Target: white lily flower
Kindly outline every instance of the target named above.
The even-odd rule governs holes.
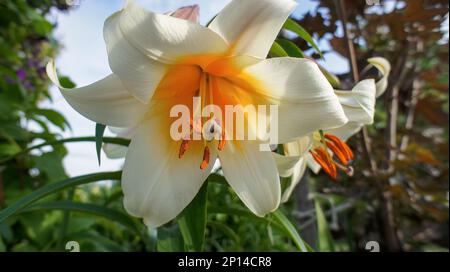
[[[219,157],[225,178],[247,207],[259,217],[277,209],[281,196],[280,182],[276,163],[270,152],[259,151],[259,141],[217,140],[173,140],[170,134],[170,127],[174,120],[170,116],[170,110],[175,105],[186,105],[192,111],[192,98],[199,95],[205,104],[215,104],[222,108],[226,105],[279,105],[278,143],[285,143],[316,131],[336,128],[345,124],[348,120],[336,94],[315,63],[306,59],[287,58],[265,59],[273,42],[285,21],[297,4],[290,0],[233,0],[206,28],[193,22],[147,11],[140,7],[133,1],[128,1],[123,9],[107,19],[104,28],[104,35],[112,74],[101,80],[85,87],[67,90],[59,85],[53,62],[48,65],[47,72],[71,106],[84,116],[98,123],[133,131],[129,148],[126,155],[122,178],[125,208],[131,215],[142,218],[147,226],[159,226],[175,218],[193,199],[210,173],[215,161]]]
[[[285,156],[275,155],[280,173],[288,173],[287,177],[291,177],[289,186],[283,194],[282,202],[286,202],[303,175],[307,167],[317,174],[323,168],[332,178],[336,179],[337,169],[341,169],[348,174],[352,175],[353,169],[349,164],[353,157],[351,150],[344,142],[360,131],[363,126],[373,124],[376,100],[379,97],[386,91],[391,67],[389,62],[386,59],[379,57],[368,59],[368,62],[379,70],[382,75],[381,79],[376,82],[372,79],[364,80],[360,82],[350,91],[335,90],[335,92],[338,97],[347,117],[350,121],[343,126],[333,129],[324,131],[325,136],[321,136],[319,131],[290,143],[284,144]],[[335,162],[332,158],[334,154],[339,158],[339,162]],[[290,165],[288,162],[296,159],[296,163]]]

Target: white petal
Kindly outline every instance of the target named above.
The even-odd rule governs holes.
[[[154,117],[142,124],[137,131],[131,142],[126,158],[122,178],[122,186],[124,194],[124,206],[127,212],[134,216],[142,218],[147,226],[156,227],[166,223],[174,218],[192,201],[210,172],[216,158],[215,154],[211,154],[210,167],[204,171],[199,169],[203,153],[203,142],[199,141],[192,143],[182,159],[178,159],[179,142],[173,141],[170,137],[168,120],[165,115],[161,118]]]
[[[341,140],[346,141],[356,134],[361,130],[364,125],[362,123],[354,122],[348,122],[348,123],[341,127],[330,130],[325,131],[325,133],[334,135],[340,138]]]
[[[219,152],[219,157],[225,178],[247,207],[254,213],[259,216],[263,216],[270,212],[276,210],[280,202],[281,193],[280,192],[280,183],[276,165],[271,153],[259,151],[259,144],[255,141],[241,141],[236,143],[231,141],[226,144],[224,151]]]
[[[108,158],[111,159],[120,159],[125,157],[127,152],[128,148],[129,147],[115,144],[109,144],[107,143],[103,145],[103,150]],[[122,128],[108,127],[108,128],[111,132],[116,134],[116,135],[121,138],[128,139],[134,138],[133,137],[137,130],[137,127],[129,128]]]
[[[272,152],[272,155],[276,163],[278,171],[280,177],[289,177],[293,174],[293,170],[295,166],[299,161],[300,160],[300,156],[284,156],[277,153]]]
[[[128,1],[120,18],[120,26],[123,34],[130,43],[139,50],[150,57],[169,64],[178,61],[181,57],[198,55],[213,54],[222,54],[227,52],[228,48],[228,44],[217,34],[211,30],[198,24],[189,21],[147,11],[135,3],[135,1]]]
[[[130,44],[124,37],[119,25],[120,18],[123,12],[121,11],[110,16],[105,22],[103,32],[108,54],[108,58],[111,69],[121,80],[127,89],[138,99],[145,103],[149,101],[157,87],[167,70],[167,65],[156,61],[148,57]]]
[[[118,77],[114,75],[107,76],[107,77],[90,85],[84,87],[72,89],[63,88],[58,79],[54,63],[50,62],[47,66],[47,74],[54,84],[58,86],[62,94],[67,101],[74,109],[87,118],[95,122],[107,125],[119,127],[129,127],[138,124],[143,118],[148,109],[148,106],[140,102],[129,93],[123,85]]]
[[[335,91],[336,95],[337,95],[347,117],[349,121],[356,122],[369,125],[373,123],[374,113],[375,113],[376,91],[375,81],[372,79],[368,79],[360,82],[354,87],[352,91]]]
[[[278,164],[278,169],[284,170],[284,173],[289,174],[281,177],[290,177],[290,184],[282,194],[282,203],[287,202],[295,187],[300,181],[305,172],[306,168],[306,162],[305,158],[312,145],[312,135],[306,136],[299,139],[294,142],[291,142],[283,145],[285,155],[283,159],[278,158],[276,162],[289,162],[291,158],[296,158],[295,164],[291,165],[285,164]],[[288,167],[291,166],[291,168],[286,169],[282,167],[284,166]]]
[[[313,173],[318,174],[320,172],[321,168],[321,167],[314,159],[311,154],[306,154],[306,157],[305,157],[307,164],[308,167]]]
[[[379,97],[386,91],[388,84],[389,75],[391,70],[391,66],[389,62],[385,59],[380,57],[376,57],[368,59],[368,62],[375,66],[381,73],[382,74],[382,78],[376,83],[376,95],[377,99]]]
[[[279,143],[285,143],[313,132],[322,129],[324,130],[339,127],[345,124],[348,120],[332,87],[315,63],[309,60],[293,58],[274,58],[262,61],[257,64],[246,68],[244,72],[257,79],[264,90],[259,90],[275,103],[279,105],[279,121],[278,125],[279,129]]]
[[[303,156],[306,154],[305,153],[309,151],[311,147],[313,142],[312,137],[312,135],[308,135],[300,138],[298,140],[283,145],[285,156]]]
[[[291,175],[290,185],[285,190],[282,195],[282,203],[284,203],[288,201],[293,192],[295,188],[301,180],[306,170],[306,159],[302,156],[293,169],[292,176]]]
[[[232,47],[236,55],[250,55],[261,59],[265,59],[276,37],[289,15],[296,8],[296,2],[289,0],[234,0],[224,8],[212,22],[208,27],[221,35]]]

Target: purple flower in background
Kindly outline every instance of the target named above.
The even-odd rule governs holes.
[[[8,85],[12,85],[16,83],[15,79],[9,76],[5,76],[4,78],[6,82]]]
[[[42,67],[39,67],[37,71],[40,78],[44,79],[45,77],[46,79],[46,67],[44,66],[40,66]]]
[[[33,86],[31,82],[27,81],[26,80],[23,84],[23,86],[24,86],[26,90],[32,90],[33,88]]]
[[[24,81],[26,78],[26,71],[24,69],[20,69],[16,71],[16,74],[18,78],[20,81]]]
[[[28,59],[27,62],[29,68],[33,68],[37,67],[39,63],[37,63],[39,62],[33,59]]]

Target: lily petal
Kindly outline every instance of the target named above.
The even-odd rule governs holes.
[[[303,156],[309,151],[311,147],[313,142],[312,137],[312,135],[308,135],[300,138],[294,142],[287,143],[283,145],[285,155],[288,156]]]
[[[293,169],[292,175],[291,177],[290,184],[285,190],[282,195],[282,197],[281,202],[284,203],[288,201],[294,190],[301,180],[306,170],[307,165],[305,157],[301,157]]]
[[[261,61],[257,64],[247,67],[243,72],[255,78],[261,85],[259,92],[267,96],[271,103],[279,105],[279,135],[279,143],[286,143],[315,131],[322,129],[324,130],[339,127],[345,124],[348,120],[340,103],[338,98],[335,94],[333,89],[317,65],[312,60],[293,58],[274,58]]]
[[[130,44],[124,37],[119,25],[119,21],[123,12],[121,11],[110,16],[105,22],[103,32],[108,54],[108,58],[111,69],[121,80],[124,86],[137,98],[144,103],[147,103],[150,99],[167,70],[167,65],[156,61],[148,57]]]
[[[237,142],[229,141],[223,151],[219,153],[219,157],[225,178],[247,207],[254,213],[259,216],[263,216],[270,212],[274,211],[278,206],[280,202],[281,192],[279,178],[275,161],[272,156],[271,152],[260,152],[259,145],[256,141],[243,141]]]
[[[375,112],[376,94],[376,87],[374,79],[368,79],[360,82],[354,87],[352,91],[340,91],[336,90],[335,92],[338,97],[340,102],[343,107],[344,111],[350,122],[356,122],[362,125],[368,125],[372,124]]]
[[[312,145],[312,136],[305,136],[293,142],[291,142],[283,145],[285,156],[279,155],[275,157],[277,162],[277,166],[281,177],[290,177],[290,183],[288,187],[283,192],[281,201],[282,203],[287,202],[295,187],[300,181],[306,170],[306,166],[307,166],[305,158]],[[286,174],[285,176],[281,175],[281,173]],[[278,156],[284,157],[280,159]]]
[[[81,88],[69,89],[62,87],[58,79],[54,62],[52,60],[47,66],[47,73],[52,82],[57,85],[65,99],[74,109],[87,118],[95,122],[107,125],[119,127],[130,127],[139,123],[144,117],[149,107],[140,102],[131,95],[123,85],[120,79],[114,75],[110,75],[105,78],[90,85]]]
[[[300,156],[284,156],[277,153],[272,152],[272,155],[276,163],[278,171],[280,177],[289,177],[293,174],[293,170],[295,166],[301,158]]]
[[[234,0],[223,9],[211,23],[209,27],[220,35],[231,45],[236,55],[250,55],[261,59],[265,59],[276,37],[289,15],[295,8],[297,4],[293,1],[289,0]]]
[[[125,157],[128,149],[128,147],[126,146],[119,145],[115,144],[111,144],[105,143],[103,146],[103,150],[106,155],[109,159],[120,159]],[[118,137],[126,139],[131,139],[136,132],[137,131],[137,127],[129,128],[122,128],[108,127],[108,128],[111,132],[116,134]]]
[[[318,174],[322,168],[321,167],[314,159],[310,153],[306,154],[306,159],[305,157],[307,164],[308,167],[313,173]]]
[[[167,15],[159,14],[148,11],[141,7],[132,0],[128,0],[124,8],[120,17],[120,27],[125,38],[136,48],[146,55],[154,59],[162,62],[171,64],[180,60],[181,57],[188,56],[215,54],[218,55],[228,52],[228,44],[217,34],[212,30],[190,21],[176,18]]]
[[[178,158],[179,143],[171,140],[168,127],[163,121],[167,121],[166,116],[162,118],[154,117],[142,124],[138,129],[131,142],[126,158],[122,178],[122,186],[124,194],[124,206],[127,212],[134,216],[142,218],[147,226],[156,227],[166,223],[177,216],[193,199],[210,173],[217,155],[211,153],[211,160],[208,168],[203,171],[199,168],[203,152],[203,142],[193,142],[190,146],[182,160]]]
[[[381,73],[382,74],[382,78],[376,83],[376,96],[377,98],[381,96],[386,90],[388,86],[388,82],[389,76],[391,70],[391,66],[389,61],[381,57],[376,57],[368,59],[368,62],[375,66]]]

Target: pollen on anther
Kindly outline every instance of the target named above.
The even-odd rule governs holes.
[[[188,148],[189,142],[189,140],[183,140],[180,146],[179,153],[179,158],[181,159],[184,155]]]
[[[209,165],[210,157],[210,151],[208,147],[209,146],[205,146],[204,150],[203,159],[202,164],[201,162],[200,169],[202,170],[206,169]]]

